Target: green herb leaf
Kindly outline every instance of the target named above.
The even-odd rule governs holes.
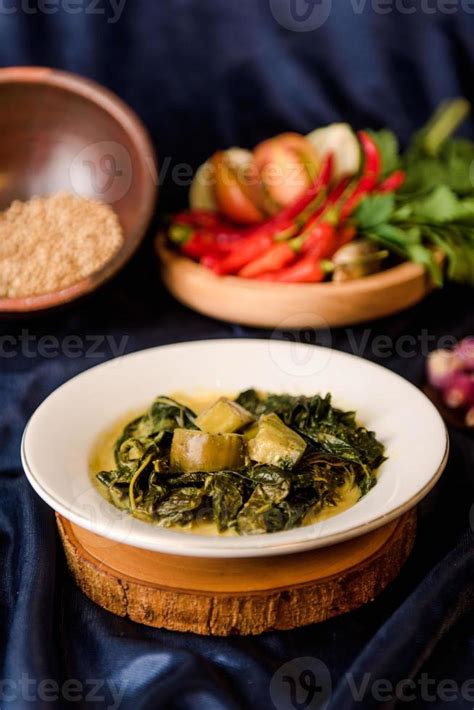
[[[354,219],[359,229],[364,231],[368,231],[388,221],[394,212],[395,206],[395,197],[391,194],[385,195],[376,195],[365,198],[354,213]]]
[[[218,530],[221,532],[227,529],[236,523],[237,516],[239,511],[242,507],[244,499],[244,482],[242,478],[234,475],[230,472],[223,472],[213,475],[212,480],[210,493],[212,497],[213,513],[213,517]]]
[[[289,471],[275,465],[248,463],[237,471],[224,470],[213,473],[202,472],[182,473],[172,470],[169,457],[175,427],[194,429],[195,416],[193,412],[167,397],[158,397],[147,412],[127,425],[115,445],[116,469],[97,473],[97,483],[113,504],[139,518],[165,527],[191,524],[201,520],[213,520],[219,531],[233,529],[240,534],[254,534],[290,529],[302,523],[306,514],[339,503],[341,486],[358,486],[361,493],[368,491],[376,479],[376,470],[384,459],[384,449],[373,433],[358,425],[354,413],[341,410],[333,406],[330,395],[309,397],[280,394],[259,395],[255,390],[246,390],[236,400],[257,416],[274,413],[294,432],[304,439],[306,447],[302,458]]]
[[[411,157],[415,157],[420,154],[424,154],[430,156],[437,156],[446,142],[468,115],[470,111],[470,104],[465,98],[457,98],[445,101],[439,106],[424,128],[417,132],[413,138],[408,153]]]
[[[267,532],[267,522],[266,515],[273,507],[278,505],[288,496],[290,489],[290,480],[282,478],[279,484],[270,484],[264,483],[258,484],[250,497],[243,507],[237,517],[237,526],[240,534],[257,534]]]
[[[184,487],[172,492],[166,499],[157,506],[156,512],[160,525],[167,527],[174,525],[185,525],[191,522],[194,517],[194,512],[200,508],[203,501],[204,493],[203,488],[193,487]]]

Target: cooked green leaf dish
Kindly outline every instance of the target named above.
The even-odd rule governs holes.
[[[310,397],[270,394],[262,395],[253,390],[243,392],[234,400],[222,397],[198,415],[188,407],[166,396],[159,396],[146,413],[127,424],[114,446],[115,469],[96,473],[98,485],[113,504],[138,518],[167,527],[175,526],[198,527],[200,523],[215,523],[216,532],[232,531],[242,535],[288,530],[304,524],[324,510],[337,507],[341,500],[343,490],[351,490],[357,494],[355,500],[364,495],[376,484],[378,468],[385,459],[383,446],[372,432],[357,424],[354,412],[346,412],[331,406],[331,395]]]

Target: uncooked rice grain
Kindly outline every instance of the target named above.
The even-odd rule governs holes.
[[[0,298],[18,298],[39,295],[64,289],[99,270],[116,254],[123,242],[123,234],[118,217],[110,206],[97,200],[76,196],[67,192],[61,192],[50,196],[33,198],[26,202],[14,201],[9,208],[0,214]]]

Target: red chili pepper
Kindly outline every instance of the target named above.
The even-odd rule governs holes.
[[[364,195],[372,191],[376,186],[380,176],[382,165],[379,149],[375,141],[364,131],[358,131],[358,136],[364,156],[364,162],[363,173],[351,194],[341,209],[341,219],[343,220],[349,216],[357,206]]]
[[[225,221],[217,214],[203,210],[197,210],[181,212],[173,218],[173,223],[192,226],[215,232],[216,240],[222,242],[236,242],[253,238],[264,241],[264,235],[276,236],[289,230],[290,234],[285,236],[292,236],[291,232],[296,232],[295,220],[326,188],[331,180],[333,161],[332,155],[328,155],[323,162],[321,169],[312,185],[308,189],[303,196],[273,217],[253,227],[246,227],[240,228]],[[248,249],[251,250],[250,243]]]
[[[355,237],[357,232],[356,228],[352,225],[345,225],[338,230],[337,239],[337,249],[350,242]]]
[[[273,219],[269,220],[257,226],[246,228],[241,230],[237,228],[233,230],[216,230],[216,239],[224,243],[233,244],[234,249],[239,250],[245,244],[262,239],[262,245],[264,242],[263,237],[277,238],[282,234],[282,238],[286,239],[292,236],[298,231],[296,223],[290,221],[278,223]]]
[[[215,241],[216,245],[224,247],[223,251],[227,252],[230,246],[247,237],[252,232],[247,227],[243,228],[221,220],[219,216],[213,213],[202,210],[192,210],[194,211],[182,212],[174,216],[169,232],[171,240],[178,244],[183,242],[185,238],[181,238],[180,229],[184,235],[184,228],[188,227],[192,230],[204,232]],[[178,234],[177,238],[173,236],[173,233]]]
[[[218,214],[210,211],[202,210],[193,210],[189,211],[183,211],[173,216],[173,224],[175,223],[197,227],[206,228],[210,229],[221,226],[222,227],[232,227],[229,223],[224,222]]]
[[[314,213],[307,222],[304,228],[304,234],[315,225],[320,223],[321,217],[328,214],[335,205],[341,200],[351,184],[351,178],[344,178],[332,189],[324,202]]]
[[[203,213],[195,219],[193,213],[182,213],[175,216],[170,227],[170,233],[175,229],[188,227],[197,231],[204,231],[214,238],[217,242],[224,243],[235,242],[249,235],[249,230],[246,228],[240,228],[230,223],[222,222],[216,220],[213,224],[211,220],[207,220],[205,214]]]
[[[324,222],[320,222],[314,226],[303,241],[301,250],[303,254],[310,253],[320,259],[326,259],[331,257],[338,247],[337,236],[337,232],[334,226]]]
[[[294,261],[296,257],[296,250],[292,248],[291,243],[285,242],[279,242],[273,244],[267,252],[257,259],[251,262],[239,271],[238,275],[244,278],[255,278],[265,273],[277,271]]]
[[[327,202],[328,205],[335,205],[344,194],[349,187],[352,181],[351,177],[345,177],[340,180],[331,191],[328,197]]]
[[[330,182],[332,176],[333,166],[333,158],[332,154],[328,154],[324,160],[319,173],[315,180],[303,196],[271,218],[260,224],[247,230],[247,236],[258,236],[262,234],[267,233],[277,236],[280,234],[292,229],[296,231],[296,221],[298,217],[304,217],[304,213],[312,204],[326,189]]]
[[[319,259],[330,258],[338,247],[337,233],[334,226],[324,222],[320,222],[300,236],[287,241],[274,243],[267,252],[241,269],[238,275],[245,278],[257,278],[262,275],[280,270],[295,261],[297,253],[309,254]]]
[[[321,269],[320,260],[309,253],[294,264],[277,272],[261,276],[260,279],[266,281],[286,283],[313,283],[322,281],[325,276],[325,272]]]
[[[323,164],[318,177],[304,196],[270,220],[252,229],[246,238],[236,244],[232,254],[214,266],[214,271],[221,275],[237,273],[248,264],[263,255],[277,239],[283,235],[286,240],[299,230],[295,220],[328,185],[332,174],[332,155],[328,155]]]
[[[315,180],[305,193],[292,204],[287,207],[275,216],[272,221],[276,223],[284,222],[293,220],[299,216],[315,199],[321,195],[322,191],[327,188],[331,180],[333,172],[333,167],[334,159],[331,153],[325,157],[320,170]]]
[[[297,218],[302,216],[315,200],[323,194],[331,180],[333,160],[332,154],[326,157],[316,179],[303,196],[299,197],[294,203],[288,206],[272,217],[260,224],[248,229],[247,236],[253,236],[263,233],[276,233],[287,229],[294,226]]]
[[[220,275],[234,274],[238,272],[249,263],[266,252],[273,245],[273,238],[269,233],[263,232],[264,233],[254,235],[243,240],[224,258],[214,266],[213,270]]]
[[[359,185],[368,190],[372,189],[377,183],[379,179],[382,167],[382,162],[378,146],[374,139],[371,138],[369,134],[364,131],[359,131],[357,135],[361,144],[364,160],[363,174]]]
[[[199,260],[204,256],[212,254],[220,257],[221,258],[227,254],[229,250],[225,248],[225,246],[217,244],[212,236],[204,233],[195,232],[189,239],[180,245],[180,251],[188,257]]]
[[[237,273],[249,263],[262,256],[275,242],[279,237],[287,240],[298,232],[298,226],[294,223],[276,225],[273,223],[260,226],[247,231],[246,235],[227,233],[219,233],[215,236],[217,242],[228,248],[228,256],[222,259],[220,263],[215,263],[212,270],[221,275]]]
[[[215,230],[207,230],[213,237],[216,243],[230,251],[235,247],[241,242],[245,241],[247,237],[246,233],[237,230],[233,232],[231,231],[225,231],[219,229]]]
[[[296,234],[299,228],[295,220],[327,187],[331,179],[333,162],[332,155],[328,155],[324,161],[317,178],[304,195],[284,210],[262,224],[252,228],[239,229],[228,223],[222,221],[218,215],[202,210],[181,213],[176,216],[170,231],[170,239],[180,245],[180,250],[192,258],[199,259],[208,256],[213,258],[205,259],[206,265],[221,275],[236,273],[251,262],[263,256],[278,238],[288,239]],[[192,227],[200,228],[200,231],[192,235],[183,231],[187,226],[192,233]],[[204,227],[207,233],[200,233]],[[220,253],[222,258],[217,258]]]
[[[401,170],[395,171],[382,182],[377,186],[377,192],[385,193],[389,192],[393,192],[397,190],[404,184],[406,177],[405,171]]]
[[[191,259],[200,260],[205,256],[211,254],[223,258],[231,251],[237,241],[243,238],[239,233],[233,234],[229,232],[222,233],[209,229],[197,228],[185,223],[174,222],[169,229],[169,235],[170,241],[177,245],[180,251]]]
[[[221,259],[229,252],[233,243],[217,241],[215,234],[206,230],[199,230],[194,228],[189,225],[175,223],[170,227],[169,234],[170,240],[177,245],[180,251],[187,256],[193,259],[199,260],[204,256],[208,254],[214,254],[219,255]]]

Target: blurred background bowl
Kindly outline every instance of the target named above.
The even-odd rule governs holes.
[[[115,95],[98,84],[69,73],[38,67],[0,68],[0,209],[6,209],[15,199],[26,200],[34,196],[42,196],[65,190],[81,196],[95,198],[111,205],[117,214],[124,232],[123,247],[101,270],[61,291],[24,298],[0,298],[0,313],[15,313],[42,310],[63,304],[92,291],[119,270],[136,250],[145,233],[153,212],[157,190],[157,166],[153,148],[147,132],[137,115]]]

